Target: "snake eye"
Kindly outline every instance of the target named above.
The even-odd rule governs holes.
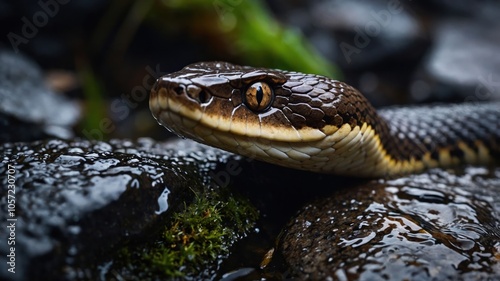
[[[253,111],[260,112],[267,110],[270,106],[274,98],[274,92],[267,83],[263,82],[256,82],[249,87],[246,91],[244,97],[244,101],[247,107]]]

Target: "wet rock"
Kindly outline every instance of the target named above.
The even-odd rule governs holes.
[[[411,86],[411,94],[414,101],[448,101],[467,102],[495,100],[500,100],[500,59],[497,54],[500,43],[500,35],[497,31],[500,27],[498,23],[475,19],[453,18],[437,22],[433,36],[434,46],[425,60],[420,70],[416,75],[415,80]]]
[[[397,58],[400,62],[413,59],[411,55],[421,53],[421,47],[419,43],[422,39],[422,30],[419,23],[412,15],[411,6],[406,6],[407,2],[401,1],[304,1],[292,8],[283,16],[289,24],[299,27],[311,41],[329,60],[338,64],[344,69],[354,69],[367,66]],[[288,6],[292,4],[278,1],[279,6]]]
[[[123,275],[121,271],[125,268],[127,272],[137,270],[145,278],[152,278],[146,274],[153,265],[133,269],[118,258],[119,253],[132,253],[134,246],[143,243],[154,243],[164,230],[171,217],[180,217],[175,214],[183,210],[196,198],[203,198],[208,191],[222,191],[212,177],[210,172],[217,172],[220,164],[224,172],[224,164],[234,157],[229,153],[199,145],[189,141],[182,141],[171,143],[156,143],[146,138],[135,142],[114,140],[109,142],[49,140],[44,142],[5,144],[0,148],[3,162],[0,166],[1,184],[0,217],[2,222],[13,223],[15,227],[15,274],[9,273],[6,258],[12,251],[6,242],[11,232],[0,232],[0,274],[2,280],[66,280],[85,279],[94,280],[101,276]],[[244,223],[227,226],[224,231],[226,248],[253,222],[249,219],[246,227]],[[211,270],[218,264],[214,261],[192,273],[185,268],[183,274],[201,274],[206,270]],[[204,200],[205,204],[216,206],[225,206],[229,203]],[[223,260],[219,247],[212,254]],[[216,219],[208,210],[204,217]],[[134,256],[134,263],[140,264],[140,256]],[[147,248],[139,247],[138,252],[147,252]],[[7,190],[14,190],[8,184],[15,184],[15,193]],[[228,197],[217,195],[220,201]],[[169,277],[163,273],[158,279]]]
[[[476,168],[471,167],[460,172],[433,170],[427,173],[391,180],[373,181],[365,185],[342,189],[303,208],[291,222],[282,241],[282,254],[292,269],[294,277],[305,280],[497,280],[500,273],[500,169]]]
[[[13,52],[0,49],[0,93],[0,142],[17,141],[27,141],[50,137],[56,137],[67,138],[72,136],[71,126],[77,122],[80,114],[80,109],[77,104],[49,90],[45,85],[41,71],[38,66],[26,58]]]

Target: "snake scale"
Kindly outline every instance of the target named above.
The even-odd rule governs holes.
[[[321,173],[365,177],[382,177],[416,173],[435,167],[449,167],[462,164],[484,164],[493,162],[500,156],[500,106],[499,102],[429,105],[405,107],[394,107],[376,110],[359,91],[345,83],[322,76],[289,71],[241,66],[223,62],[203,62],[186,66],[181,70],[159,78],[151,90],[149,105],[153,115],[161,125],[180,136],[190,138],[202,143],[259,160],[287,167]]]

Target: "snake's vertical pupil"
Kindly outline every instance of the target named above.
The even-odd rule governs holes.
[[[261,85],[260,84],[257,88],[257,96],[256,94],[257,103],[260,105],[262,103],[263,99],[263,94],[264,96],[263,90]]]
[[[267,110],[270,106],[274,98],[274,94],[271,88],[267,83],[263,82],[256,82],[251,85],[246,91],[244,97],[244,101],[246,106],[253,111],[260,112]]]

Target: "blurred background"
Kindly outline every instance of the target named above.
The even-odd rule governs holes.
[[[470,102],[497,99],[500,93],[500,44],[500,1],[446,0],[365,0],[285,0],[252,1],[244,0],[70,0],[10,1],[4,0],[0,2],[0,53],[4,71],[0,93],[2,129],[20,123],[46,127],[44,134],[68,137],[77,136],[97,139],[151,137],[163,139],[169,136],[168,132],[156,124],[148,109],[149,90],[155,79],[163,74],[179,70],[187,64],[199,61],[221,60],[235,63],[321,74],[345,81],[361,90],[376,106],[436,102]],[[42,78],[45,89],[63,102],[37,102],[39,90],[31,84],[22,90],[13,90],[20,84],[12,83],[12,89],[6,86],[14,76],[33,72]],[[64,134],[50,126],[51,122],[71,127]],[[29,140],[30,137],[10,137],[3,140]],[[25,112],[38,112],[30,117]]]

